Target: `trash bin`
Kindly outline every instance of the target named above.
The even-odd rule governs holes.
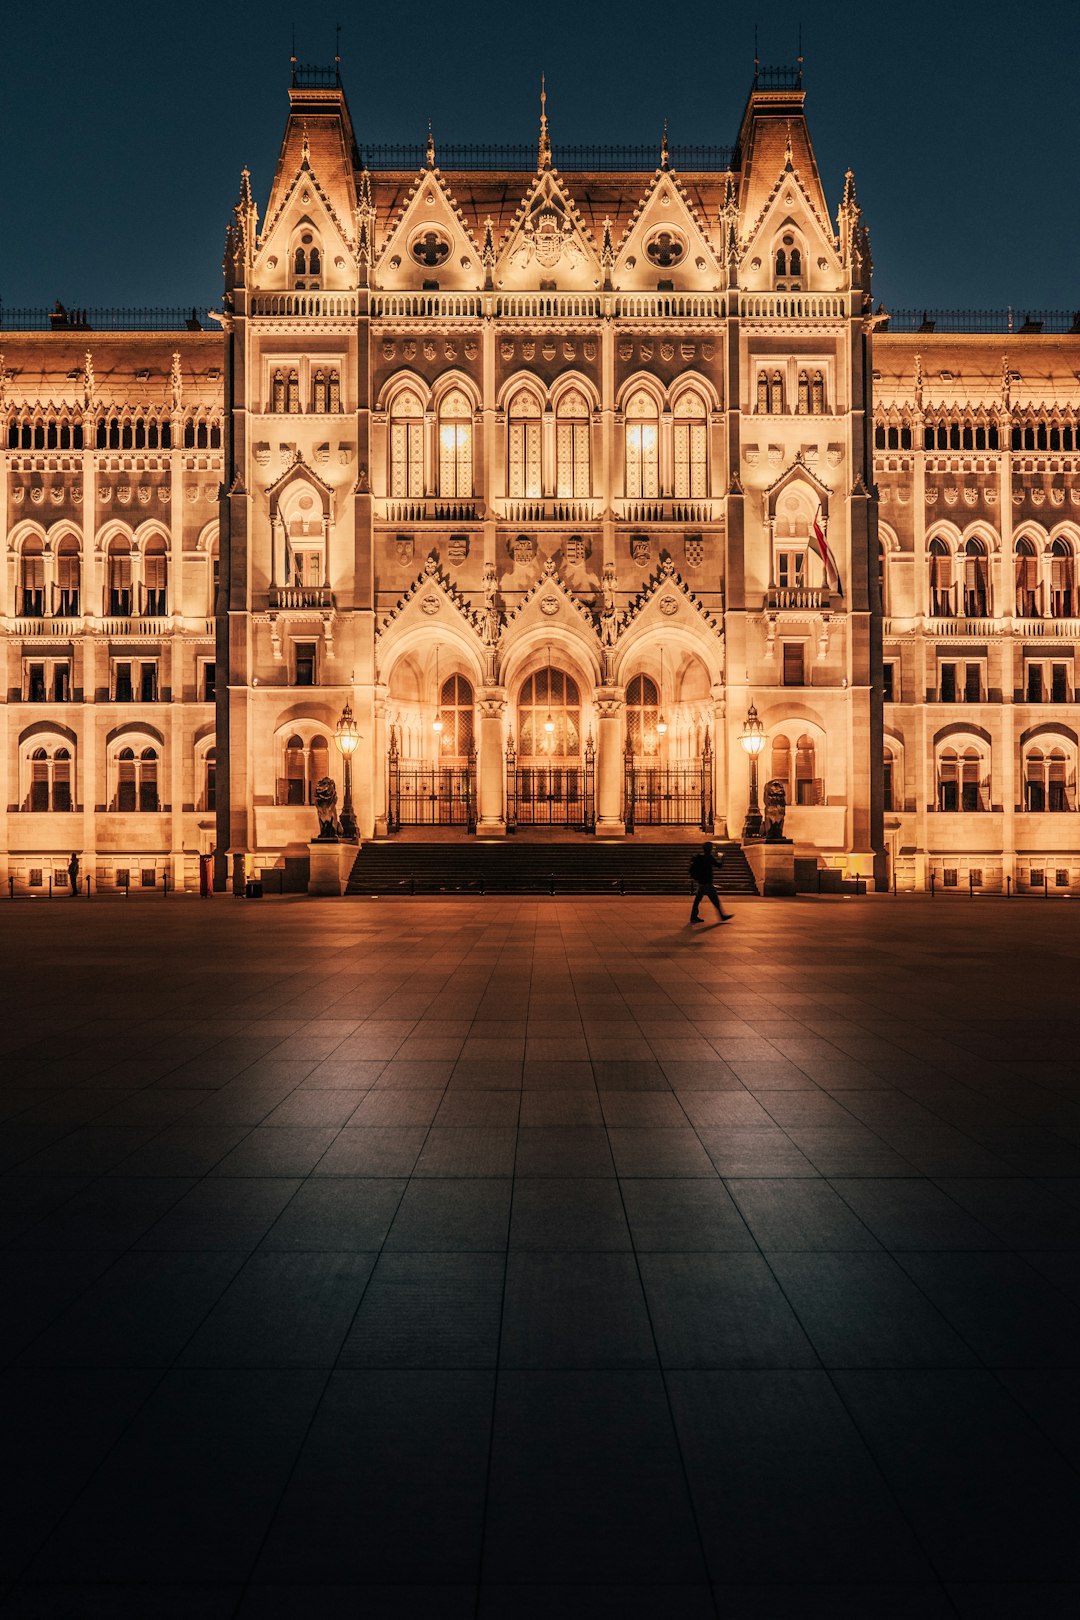
[[[245,898],[263,898],[263,885],[260,879],[247,879],[245,887]]]

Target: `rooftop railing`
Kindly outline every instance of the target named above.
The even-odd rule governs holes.
[[[205,329],[196,307],[96,307],[69,309],[59,303],[53,308],[0,308],[0,331],[76,331],[200,331]]]
[[[616,145],[553,145],[552,160],[553,167],[568,172],[652,172],[660,167],[660,150],[658,144]],[[435,161],[440,170],[462,172],[504,171],[534,173],[538,167],[536,142],[515,144],[437,144]],[[725,145],[675,145],[669,147],[668,166],[686,172],[726,172],[731,168],[734,149]],[[364,161],[370,169],[412,172],[426,165],[425,147],[421,143],[375,144],[364,149]]]
[[[1024,310],[1014,306],[996,309],[897,309],[890,311],[888,323],[882,330],[898,333],[955,334],[1018,334],[1022,335],[1080,333],[1080,311],[1064,310],[1042,311]]]

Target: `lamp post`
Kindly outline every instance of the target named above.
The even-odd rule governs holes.
[[[750,777],[749,782],[749,800],[743,828],[743,839],[760,838],[762,826],[762,817],[758,800],[758,786],[757,761],[765,746],[764,727],[758,716],[755,705],[751,703],[739,737],[740,744],[748,756]]]
[[[335,742],[342,756],[344,764],[344,795],[340,823],[342,835],[347,841],[356,841],[358,833],[352,801],[352,757],[361,739],[350,704],[347,700],[334,731]]]

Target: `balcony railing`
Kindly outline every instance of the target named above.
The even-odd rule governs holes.
[[[384,521],[402,523],[443,522],[474,522],[483,514],[479,503],[472,500],[448,500],[433,497],[421,499],[401,500],[388,500],[382,503]]]
[[[84,619],[76,616],[55,617],[51,616],[15,616],[7,620],[7,627],[9,634],[25,638],[36,637],[43,637],[51,639],[65,639],[81,634],[84,629]]]
[[[495,315],[505,319],[590,319],[600,317],[601,301],[599,294],[565,291],[500,293],[495,302]]]
[[[990,617],[950,617],[926,616],[923,622],[924,633],[941,638],[961,640],[988,639],[1008,633],[1008,621]]]
[[[202,331],[204,327],[197,307],[110,307],[68,308],[58,303],[51,309],[40,307],[0,308],[0,331],[16,331]]]
[[[619,500],[614,503],[616,521],[630,523],[709,523],[714,521],[714,504],[707,500],[683,500],[667,498],[654,500]]]
[[[330,587],[325,585],[289,585],[270,587],[270,607],[282,610],[330,610],[334,607],[333,597]]]
[[[770,587],[766,593],[765,602],[765,609],[769,611],[810,610],[817,611],[830,610],[832,603],[831,595],[826,589],[819,587]]]
[[[550,522],[567,523],[593,523],[599,521],[600,509],[598,504],[587,500],[575,500],[551,497],[530,499],[500,501],[495,503],[497,515],[507,522],[526,524]]]
[[[1020,311],[1013,306],[997,309],[897,309],[889,312],[888,325],[882,329],[894,333],[999,334],[1080,333],[1080,312],[1070,310]]]
[[[358,298],[354,291],[295,290],[270,293],[257,293],[253,295],[251,309],[254,317],[322,319],[356,318],[358,310]]]
[[[768,293],[745,293],[740,296],[739,305],[741,317],[748,320],[766,319],[804,320],[843,319],[846,315],[847,295],[792,292],[772,292]]]
[[[554,145],[552,151],[553,167],[568,172],[652,173],[658,167],[660,155],[657,145]],[[531,174],[537,169],[537,145],[533,144],[438,144],[435,154],[439,168],[447,172],[477,172],[506,171]],[[682,171],[720,173],[730,170],[734,149],[724,145],[674,145],[669,147],[669,166]],[[421,143],[375,144],[365,148],[364,161],[371,169],[412,172],[426,165],[426,151]]]
[[[438,318],[475,319],[482,314],[482,295],[474,292],[376,292],[371,295],[371,313],[374,318],[389,319]]]
[[[725,313],[725,296],[720,293],[650,292],[618,294],[614,300],[614,313],[620,319],[721,319]]]

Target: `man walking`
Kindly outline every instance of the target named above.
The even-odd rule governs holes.
[[[700,922],[699,907],[703,898],[707,898],[717,910],[719,922],[732,921],[732,914],[724,914],[715,888],[713,872],[721,867],[724,857],[714,855],[712,841],[705,841],[700,852],[693,857],[690,866],[690,875],[696,886],[690,918],[691,923]]]

